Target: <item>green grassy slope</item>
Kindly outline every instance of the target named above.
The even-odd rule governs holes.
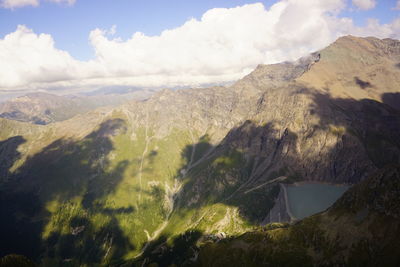
[[[132,130],[120,116],[114,114],[91,133],[82,138],[59,138],[30,156],[24,156],[24,152],[32,152],[17,148],[22,145],[29,147],[33,146],[29,135],[18,138],[11,137],[3,141],[2,147],[12,150],[8,170],[4,175],[4,181],[1,185],[1,213],[6,219],[1,222],[4,239],[0,242],[2,254],[18,252],[40,261],[42,265],[51,266],[67,263],[71,265],[104,264],[131,258],[141,251],[142,247],[164,221],[171,211],[171,198],[176,189],[176,178],[178,171],[185,163],[181,157],[181,148],[188,143],[188,134],[180,130],[173,131],[164,139],[151,139],[152,135],[151,129],[137,128],[132,139]],[[17,159],[22,159],[18,168],[12,169],[12,162]]]

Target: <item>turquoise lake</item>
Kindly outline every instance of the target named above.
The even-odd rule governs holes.
[[[350,186],[344,185],[334,185],[326,184],[310,183],[307,183],[294,186],[292,185],[286,186],[289,205],[290,210],[293,216],[297,219],[301,219],[316,213],[323,211],[332,205]]]

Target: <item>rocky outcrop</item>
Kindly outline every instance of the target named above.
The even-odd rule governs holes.
[[[274,223],[276,222],[281,223],[290,222],[292,218],[291,217],[288,212],[288,206],[287,208],[288,203],[286,190],[284,187],[284,185],[280,184],[280,191],[278,196],[275,200],[275,203],[273,207],[268,214],[264,219],[261,224],[261,225],[265,225],[270,223]]]

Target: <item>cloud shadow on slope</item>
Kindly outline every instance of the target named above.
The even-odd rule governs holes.
[[[79,196],[83,196],[81,203],[85,211],[102,214],[112,217],[99,231],[84,214],[73,214],[68,234],[60,235],[55,232],[50,233],[49,242],[57,245],[55,250],[40,251],[52,259],[52,255],[70,260],[71,255],[77,255],[78,262],[90,264],[102,262],[105,254],[116,260],[125,252],[133,249],[119,227],[115,214],[136,212],[134,208],[112,209],[106,207],[98,200],[112,193],[121,180],[123,172],[129,162],[121,162],[110,172],[104,172],[109,163],[106,156],[114,149],[110,137],[116,132],[124,129],[123,122],[117,120],[104,123],[100,128],[79,141],[71,140],[58,140],[27,160],[13,178],[25,183],[19,191],[23,192],[27,188],[34,188],[33,196],[44,195],[49,197],[36,201],[46,203],[59,198],[67,201]],[[179,194],[176,202],[177,208],[187,207],[194,211],[211,204],[221,203],[238,208],[240,216],[253,224],[258,224],[272,206],[274,197],[277,193],[274,185],[261,186],[264,182],[282,176],[301,176],[304,180],[313,175],[300,166],[301,156],[295,151],[300,138],[287,127],[279,128],[273,121],[259,127],[249,120],[240,126],[231,130],[220,144],[211,144],[207,136],[202,137],[197,144],[186,146],[181,155],[187,163],[174,177],[188,181]],[[323,94],[313,94],[314,103],[309,108],[310,113],[319,117],[319,123],[315,128],[330,129],[331,125],[344,127],[346,131],[337,133],[342,139],[342,145],[348,145],[346,140],[352,136],[361,141],[376,167],[398,160],[398,116],[376,101],[364,100],[335,99]],[[348,151],[340,153],[334,152],[341,147],[334,147],[331,154],[322,155],[320,160],[333,157],[329,167],[332,177],[340,176],[341,169],[337,166],[343,163],[337,157]],[[99,239],[109,244],[117,240],[116,249],[104,247],[97,243]],[[163,235],[153,243],[161,244],[171,237],[167,235]],[[360,180],[366,170],[361,170],[353,176]],[[310,94],[306,89],[295,93]],[[47,221],[38,227],[42,232]],[[157,154],[150,152],[149,161]],[[47,211],[42,209],[34,214]],[[34,217],[27,214],[27,218]],[[383,151],[384,156],[380,160]]]
[[[167,235],[162,235],[158,237],[155,241],[151,243],[142,256],[135,263],[141,266],[148,266],[148,264],[152,264],[156,263],[158,267],[159,266],[191,266],[192,262],[197,256],[198,250],[196,244],[204,235],[203,231],[192,229],[194,230],[188,230],[183,233],[178,235],[171,238]]]
[[[354,80],[357,85],[362,89],[370,88],[373,87],[371,83],[367,81],[365,81],[356,76],[355,78],[354,76]]]
[[[273,206],[273,201],[280,191],[276,183],[262,185],[266,182],[283,175],[288,177],[287,182],[312,179],[320,168],[326,168],[325,174],[332,177],[332,181],[354,183],[361,181],[376,169],[395,162],[400,162],[400,113],[388,106],[373,100],[360,100],[336,98],[304,88],[300,88],[292,93],[310,95],[313,101],[308,109],[311,116],[317,116],[319,123],[301,138],[310,138],[317,131],[321,130],[337,136],[338,144],[331,148],[314,160],[314,163],[305,163],[303,155],[298,153],[299,136],[288,128],[280,128],[273,122],[259,126],[248,120],[240,126],[231,130],[219,144],[214,145],[204,140],[186,147],[181,154],[187,163],[175,176],[186,182],[181,190],[177,195],[176,208],[195,215],[203,207],[219,203],[238,208],[240,217],[254,225],[258,225]],[[140,260],[152,260],[162,265],[169,262],[162,259],[168,255],[171,247],[167,241],[173,237],[163,234],[146,249]],[[200,145],[206,148],[201,153],[192,153]],[[195,244],[189,244],[190,249],[195,251]],[[356,155],[355,157],[348,157],[348,153]],[[357,156],[366,154],[366,158]],[[366,161],[364,165],[360,161]],[[195,228],[191,230],[201,231]],[[172,262],[178,264],[182,262]]]
[[[320,122],[320,126],[327,128],[332,126],[341,127],[345,130],[342,140],[343,145],[351,145],[350,142],[354,142],[354,137],[360,143],[366,154],[376,168],[381,168],[388,164],[400,162],[400,112],[387,105],[387,101],[383,104],[377,101],[370,99],[366,99],[356,100],[348,98],[333,98],[326,94],[314,93],[313,96],[314,103],[311,108],[318,114]],[[367,177],[367,173],[364,173],[357,182]],[[391,96],[395,98],[400,95],[398,93]],[[356,153],[357,151],[350,151],[348,153]]]
[[[46,258],[54,265],[70,262],[74,264],[95,264],[120,260],[125,253],[135,248],[123,233],[116,218],[117,214],[130,214],[135,212],[134,207],[118,208],[105,206],[104,199],[113,192],[122,179],[124,170],[128,166],[128,161],[120,161],[115,167],[111,168],[107,155],[114,149],[111,138],[118,133],[126,130],[125,122],[120,119],[112,119],[102,123],[99,128],[80,140],[66,139],[58,139],[37,153],[29,157],[22,166],[9,176],[9,181],[1,186],[1,218],[8,218],[0,222],[1,239],[0,246],[1,256],[12,253],[23,254],[35,260]],[[48,204],[58,202],[56,209],[49,212]],[[92,219],[97,213],[102,219],[94,225]],[[14,153],[16,160],[19,156],[18,152]],[[43,238],[45,232],[49,236]]]
[[[7,139],[3,141],[0,141],[0,157],[1,161],[0,162],[0,182],[6,180],[12,175],[10,171],[10,169],[16,161],[20,159],[21,154],[18,150],[18,147],[26,142],[26,140],[21,136],[15,136]]]
[[[252,121],[246,121],[240,126],[231,130],[219,144],[214,145],[209,142],[209,137],[205,136],[201,137],[198,143],[186,146],[181,153],[186,163],[176,174],[176,178],[184,182],[184,186],[178,194],[175,203],[178,210],[182,209],[196,217],[201,217],[196,213],[206,206],[223,204],[227,207],[238,208],[239,216],[250,224],[259,225],[274,204],[274,200],[280,191],[277,183],[272,183],[268,185],[261,185],[267,180],[277,178],[285,172],[281,166],[275,166],[271,163],[284,157],[291,158],[289,154],[281,155],[286,145],[290,146],[296,144],[296,135],[286,129],[280,138],[276,138],[277,131],[272,123],[257,127]],[[147,247],[144,254],[135,262],[146,262],[150,259],[161,266],[189,264],[188,258],[195,258],[197,251],[196,245],[197,241],[204,237],[204,232],[199,229],[189,229],[177,236],[171,236],[167,234],[162,234]],[[174,249],[178,239],[181,245],[179,250]],[[255,149],[252,155],[248,155],[251,149]],[[211,217],[215,215],[209,214],[204,217]],[[271,147],[271,152],[267,151]],[[196,238],[192,238],[193,233]]]
[[[382,96],[382,102],[398,110],[400,110],[400,93],[384,93]],[[399,64],[400,66],[400,63]]]

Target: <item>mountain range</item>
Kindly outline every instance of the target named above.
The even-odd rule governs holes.
[[[112,93],[107,90],[97,90],[89,94],[67,95],[61,96],[43,92],[35,93],[31,93],[6,101],[0,103],[0,117],[8,119],[45,125],[54,122],[68,119],[76,115],[85,113],[96,108],[109,106],[110,107],[119,105],[133,99],[138,100],[145,100],[155,91],[148,89],[136,89],[134,90],[121,90],[116,93]]]
[[[106,106],[81,110],[66,102],[62,109],[73,110],[74,114],[58,111],[59,105],[41,105],[33,113],[29,105],[17,105],[24,100],[12,100],[6,109],[13,115],[0,119],[0,255],[20,254],[43,266],[168,266],[172,265],[219,266],[226,264],[234,266],[344,266],[376,266],[379,262],[388,267],[400,264],[398,236],[399,232],[400,96],[400,41],[391,39],[364,38],[345,36],[322,50],[293,62],[257,66],[255,70],[230,86],[157,91],[146,99],[134,100],[112,107]],[[275,220],[277,209],[288,214],[287,205],[279,207],[284,185],[308,182],[352,186],[347,192],[326,210],[301,220],[292,220],[288,215]],[[33,95],[42,104],[48,98],[52,104],[57,103],[52,96]]]

